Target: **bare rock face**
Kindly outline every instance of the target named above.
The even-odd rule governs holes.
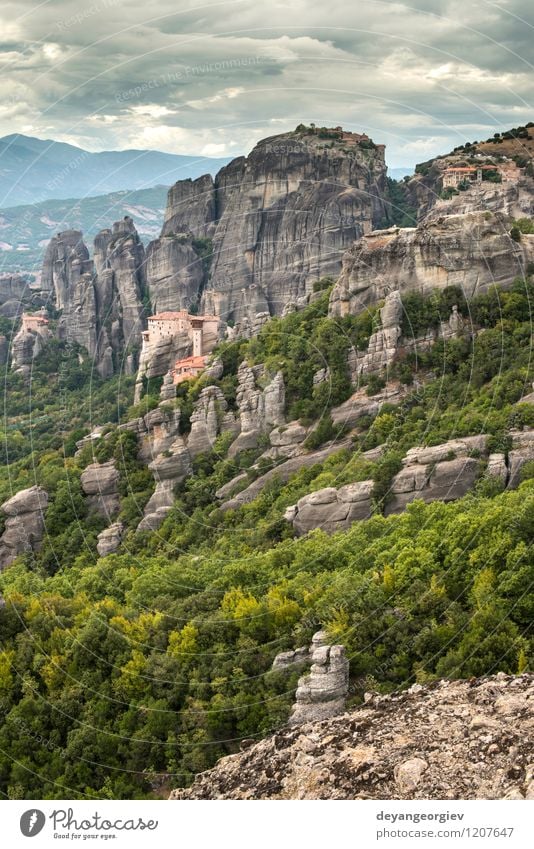
[[[240,427],[240,434],[230,447],[229,456],[234,456],[241,451],[256,447],[261,434],[270,432],[272,428],[282,425],[285,420],[284,414],[285,404],[285,388],[283,375],[281,371],[276,374],[262,390],[261,381],[265,382],[265,372],[264,365],[250,366],[244,361],[238,368],[238,386],[236,394],[236,399],[239,411]]]
[[[154,313],[171,310],[191,309],[192,305],[196,304],[205,279],[205,269],[201,258],[193,247],[191,235],[178,230],[178,235],[164,235],[150,243],[147,249],[146,269],[152,309]]]
[[[402,294],[411,290],[427,294],[433,289],[456,285],[462,287],[467,298],[496,284],[509,284],[518,276],[523,276],[526,265],[534,256],[534,239],[527,237],[518,243],[510,239],[511,220],[499,214],[476,212],[465,215],[450,215],[422,222],[417,228],[394,228],[369,233],[353,245],[344,255],[342,272],[332,292],[330,304],[330,314],[336,316],[359,313],[366,305],[382,300],[393,288]]]
[[[95,239],[94,248],[94,259],[96,274],[95,287],[100,329],[102,334],[102,326],[111,321],[111,334],[108,338],[108,343],[114,351],[120,351],[138,343],[143,325],[142,299],[145,287],[145,251],[131,218],[127,217],[115,223],[111,230],[102,230]]]
[[[310,651],[312,666],[309,674],[299,679],[295,702],[289,722],[294,725],[327,719],[343,711],[349,688],[349,662],[345,655],[345,648],[340,645],[329,645],[326,632],[320,631],[313,635]]]
[[[115,522],[99,534],[97,540],[97,551],[100,557],[104,557],[112,553],[116,552],[120,545],[124,534],[124,526],[122,522]]]
[[[226,320],[241,321],[245,316],[243,293],[255,284],[269,314],[280,315],[287,304],[310,292],[312,282],[326,275],[338,275],[342,251],[385,216],[383,201],[386,192],[383,148],[321,139],[313,133],[289,133],[260,141],[248,157],[235,160],[217,174],[218,221],[214,236],[214,255],[211,281],[203,296],[205,311],[220,314]],[[251,320],[260,311],[257,297],[254,311],[246,316]]]
[[[181,180],[170,189],[161,237],[147,249],[147,274],[152,306],[157,311],[187,308],[201,296],[201,312],[220,315],[223,320],[231,320],[240,335],[252,335],[271,314],[281,315],[289,304],[297,304],[311,292],[313,282],[323,276],[339,274],[342,253],[356,239],[373,228],[385,217],[386,175],[384,148],[354,135],[324,140],[310,130],[261,140],[248,157],[239,157],[220,170],[214,182],[208,174],[195,180]],[[212,239],[213,251],[210,273],[195,249],[194,239]]]
[[[0,510],[6,517],[4,532],[0,538],[0,570],[11,564],[19,555],[27,551],[39,551],[45,531],[45,514],[48,503],[48,493],[40,487],[34,486],[19,492],[0,506]]]
[[[95,362],[101,376],[108,377],[120,366],[120,356],[130,345],[135,346],[139,343],[143,320],[142,299],[145,286],[144,249],[131,219],[127,217],[95,236],[94,260],[90,259],[88,250],[79,231],[67,231],[60,233],[51,240],[45,255],[42,278],[43,289],[51,292],[56,308],[61,311],[58,332],[60,337],[79,344],[86,349]]]
[[[191,430],[187,442],[187,447],[192,457],[203,452],[209,452],[213,450],[213,444],[218,435],[227,431],[236,431],[238,427],[233,414],[228,411],[228,406],[222,390],[216,386],[208,386],[202,390],[191,416]]]
[[[138,434],[139,444],[138,458],[144,462],[148,463],[170,449],[179,435],[181,412],[179,407],[174,407],[162,402],[157,408],[151,411],[135,423],[128,423],[131,427]]]
[[[487,678],[454,681],[444,680],[383,696],[373,695],[362,705],[340,716],[278,730],[276,734],[220,761],[214,768],[198,775],[189,789],[173,791],[171,799],[478,799],[531,799],[534,788],[534,675],[526,674],[516,677],[499,673]]]
[[[89,508],[99,514],[107,518],[112,518],[119,512],[120,504],[118,491],[119,475],[114,459],[102,464],[96,463],[87,466],[80,477],[82,489],[86,496]]]
[[[367,353],[355,357],[356,361],[352,363],[351,374],[352,381],[356,382],[358,375],[380,371],[389,367],[395,358],[401,333],[401,322],[403,313],[401,296],[397,290],[386,295],[385,304],[380,310],[380,327],[370,336]]]
[[[160,454],[149,464],[149,468],[152,472],[156,483],[154,492],[145,507],[143,518],[137,527],[137,531],[155,530],[160,527],[171,508],[174,501],[174,487],[192,472],[191,456],[182,439],[179,435],[164,453]]]
[[[299,454],[288,459],[254,480],[244,489],[220,505],[220,509],[224,511],[232,509],[237,509],[243,505],[253,501],[270,481],[277,479],[284,483],[288,481],[290,477],[302,468],[309,467],[322,462],[331,455],[351,446],[349,439],[333,442],[320,450]],[[237,483],[237,478],[230,483]]]
[[[1,273],[0,276],[0,315],[9,318],[15,318],[19,315],[23,308],[23,301],[29,299],[32,294],[28,282],[21,275]]]
[[[286,670],[290,668],[310,661],[311,659],[310,649],[307,645],[296,649],[282,652],[276,655],[272,665],[272,670]]]
[[[404,467],[393,479],[390,490],[390,497],[386,506],[386,515],[402,511],[408,503],[418,497],[429,503],[434,500],[451,501],[462,497],[472,490],[481,473],[479,457],[485,453],[487,438],[483,435],[454,440],[428,448],[411,448],[403,460]]]
[[[167,401],[173,400],[176,396],[176,387],[174,384],[172,372],[168,371],[163,378],[162,385],[160,391],[160,398],[162,402]]]
[[[346,401],[331,410],[332,421],[338,426],[343,425],[348,428],[353,428],[357,426],[360,419],[365,416],[375,416],[384,404],[398,404],[406,394],[406,388],[396,382],[389,382],[385,388],[369,398],[365,390],[358,390]]]
[[[52,335],[45,325],[38,330],[25,330],[22,326],[13,339],[11,345],[11,357],[12,367],[15,371],[25,374],[29,374],[29,368],[32,362],[42,351]]]
[[[162,236],[189,233],[199,237],[210,237],[214,229],[216,217],[215,185],[212,176],[207,174],[194,180],[188,179],[179,181],[170,188],[167,199],[167,203],[162,231]]]
[[[530,429],[526,429],[521,431],[517,430],[511,431],[512,447],[508,455],[509,470],[508,485],[511,488],[517,487],[521,479],[521,471],[525,463],[534,460],[534,430]]]
[[[338,489],[330,487],[314,492],[301,498],[294,507],[289,507],[286,513],[287,520],[292,522],[297,534],[302,535],[316,528],[320,528],[327,533],[333,533],[339,530],[346,530],[353,522],[369,518],[372,511],[372,502],[373,480],[368,480],[343,486]]]

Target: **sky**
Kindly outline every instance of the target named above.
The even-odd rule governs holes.
[[[152,148],[175,153],[215,156],[237,156],[248,152],[259,139],[292,129],[302,121],[366,132],[378,143],[386,143],[389,167],[409,167],[468,140],[487,138],[495,132],[534,120],[534,9],[532,0],[414,0],[408,3],[385,0],[226,0],[206,3],[187,0],[85,0],[83,7],[78,0],[0,0],[0,136],[15,132],[68,142],[95,151],[105,149]]]

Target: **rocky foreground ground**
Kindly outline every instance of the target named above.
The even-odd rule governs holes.
[[[199,775],[189,789],[173,791],[172,799],[534,799],[534,674],[513,677],[500,673],[492,677],[467,681],[443,681],[427,686],[414,685],[407,691],[385,696],[367,696],[365,705],[328,720],[280,730],[277,734],[220,761],[215,768]]]

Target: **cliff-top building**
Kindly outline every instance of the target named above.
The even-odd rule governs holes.
[[[142,347],[140,363],[139,377],[148,372],[152,361],[162,355],[168,361],[169,374],[174,384],[196,377],[206,366],[209,355],[217,343],[219,336],[220,319],[214,315],[190,315],[187,310],[161,312],[149,317],[147,329],[142,333]],[[140,391],[136,388],[136,398],[140,398]]]
[[[192,357],[197,357],[210,353],[218,336],[219,318],[214,315],[191,315],[186,310],[162,312],[149,317],[147,330],[143,332],[143,345],[151,345],[167,338],[186,333],[192,344]]]
[[[43,312],[33,314],[29,313],[22,313],[21,320],[21,328],[23,332],[41,333],[48,329],[49,322],[46,316]]]
[[[487,171],[498,172],[500,173],[500,169],[494,165],[481,165],[476,166],[452,166],[445,169],[442,175],[442,182],[443,188],[456,188],[462,183],[481,183],[483,179],[483,172]]]

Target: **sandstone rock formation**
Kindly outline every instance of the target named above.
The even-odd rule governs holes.
[[[276,478],[282,482],[287,482],[291,476],[304,467],[309,467],[322,462],[330,455],[351,446],[350,440],[340,440],[316,451],[300,454],[281,463],[251,482],[248,486],[220,505],[220,509],[224,511],[232,509],[237,509],[244,504],[252,502],[261,492],[267,483]],[[231,483],[235,484],[238,479],[234,479]]]
[[[170,449],[172,445],[179,435],[181,414],[180,408],[166,403],[161,403],[156,409],[152,410],[143,417],[118,427],[132,430],[138,435],[139,448],[138,457],[143,462],[148,463]]]
[[[0,538],[0,570],[12,563],[17,556],[27,551],[39,551],[45,532],[45,514],[48,503],[48,495],[46,491],[37,485],[17,493],[11,498],[0,506],[0,511],[6,516],[4,532]]]
[[[331,533],[348,528],[353,522],[369,518],[372,512],[372,503],[373,481],[367,480],[361,482],[345,485],[337,489],[333,487],[324,488],[303,497],[293,506],[287,509],[284,518],[292,523],[298,535],[309,533],[311,529],[320,528],[327,533]]]
[[[121,367],[120,358],[129,346],[139,346],[143,318],[142,299],[145,286],[144,249],[131,219],[127,217],[97,235],[94,244],[94,261],[90,259],[88,250],[79,231],[65,231],[52,238],[45,255],[42,277],[43,289],[50,292],[55,306],[61,313],[58,329],[59,336],[83,346],[92,357],[101,376],[107,377]]]
[[[37,329],[27,329],[22,326],[12,340],[11,345],[11,357],[12,367],[15,371],[25,375],[29,375],[31,363],[42,351],[51,335],[46,325]]]
[[[526,264],[534,258],[534,237],[527,236],[518,243],[510,238],[511,220],[499,214],[476,212],[465,215],[450,215],[422,222],[417,228],[379,230],[368,234],[354,244],[344,255],[342,272],[332,292],[330,304],[330,314],[336,316],[359,313],[367,305],[378,302],[393,290],[397,290],[402,294],[409,291],[428,293],[433,289],[456,285],[461,286],[467,299],[495,284],[509,284],[518,276],[524,276]]]
[[[310,132],[285,134],[260,141],[248,157],[235,160],[217,174],[218,222],[213,238],[214,255],[209,285],[203,296],[205,311],[220,314],[227,320],[241,321],[246,315],[251,320],[261,311],[279,315],[287,304],[310,292],[312,282],[323,276],[338,274],[341,254],[353,241],[385,217],[384,197],[386,193],[383,147],[363,147],[358,143],[324,140]],[[257,287],[253,309],[244,303],[244,293],[253,285]]]
[[[261,383],[267,380],[264,365],[249,366],[246,362],[242,362],[238,370],[238,386],[236,394],[236,400],[239,411],[240,429],[239,435],[230,448],[229,457],[235,456],[240,451],[256,447],[261,434],[268,433],[271,429],[284,423],[285,395],[285,388],[283,374],[280,370],[262,389]]]
[[[279,315],[311,292],[313,282],[324,275],[338,275],[343,250],[386,217],[385,197],[387,193],[384,149],[350,133],[326,140],[311,130],[272,137],[259,142],[249,156],[236,159],[220,171],[214,182],[208,174],[196,180],[179,181],[170,189],[161,237],[153,242],[147,250],[147,276],[153,310],[188,309],[201,298],[201,312],[217,314],[237,327],[241,335],[253,335],[270,315]],[[198,239],[213,240],[213,254],[210,271],[199,249]]]
[[[481,474],[480,462],[478,458],[485,454],[487,437],[480,435],[450,441],[437,446],[426,448],[414,448],[409,450],[403,460],[403,468],[393,479],[390,489],[390,497],[386,505],[386,514],[401,512],[407,504],[416,498],[420,498],[427,502],[436,500],[451,501],[462,497],[472,490],[477,479]]]
[[[167,203],[162,231],[162,236],[171,236],[175,234],[193,234],[199,237],[210,237],[214,231],[217,212],[214,180],[211,175],[207,174],[194,180],[188,179],[179,181],[172,186],[168,192]]]
[[[272,736],[236,754],[221,759],[215,767],[197,776],[190,788],[172,792],[170,799],[516,799],[534,798],[534,675],[526,674],[516,677],[499,673],[491,677],[466,681],[440,681],[384,696],[369,696],[365,704],[330,719],[282,729]]]
[[[310,651],[311,667],[310,673],[299,679],[295,700],[289,721],[291,725],[298,725],[307,722],[319,721],[330,718],[344,710],[349,688],[349,664],[343,645],[329,645],[327,634],[322,630],[313,635]]]
[[[205,280],[205,269],[202,259],[194,249],[192,237],[179,231],[179,235],[164,235],[150,243],[147,249],[146,272],[150,290],[151,306],[154,313],[171,310],[191,309],[197,302]]]
[[[23,303],[33,297],[28,283],[20,274],[0,273],[0,315],[10,319],[15,318],[19,315],[23,308]]]
[[[184,443],[183,439],[179,435],[164,453],[160,454],[149,464],[149,468],[152,472],[156,482],[156,486],[153,494],[145,507],[144,516],[137,528],[138,531],[155,530],[160,527],[170,510],[174,501],[174,487],[186,478],[192,471],[190,454]]]
[[[119,547],[123,537],[124,531],[124,526],[122,522],[114,523],[104,530],[98,535],[97,550],[99,556],[104,557],[112,553],[116,552]]]
[[[333,423],[337,426],[343,426],[349,429],[356,427],[361,418],[369,416],[376,416],[384,404],[399,404],[407,393],[406,387],[396,382],[391,381],[381,390],[369,398],[365,390],[358,390],[344,402],[331,410],[331,416]]]
[[[86,467],[81,476],[81,487],[86,496],[89,509],[106,518],[112,518],[118,513],[120,506],[119,493],[118,495],[119,473],[113,459],[105,463],[95,463]]]
[[[359,375],[380,371],[389,367],[395,358],[401,333],[401,324],[403,312],[401,297],[399,291],[392,291],[386,297],[385,302],[379,313],[380,326],[370,337],[367,351],[362,354],[357,354],[350,364],[352,382],[356,383]]]
[[[229,431],[236,431],[238,427],[233,414],[228,411],[228,406],[222,390],[216,386],[207,386],[201,392],[191,416],[191,430],[187,442],[188,451],[192,457],[200,453],[212,451],[214,442],[219,434]]]
[[[508,476],[507,485],[511,488],[518,486],[521,478],[521,471],[526,462],[534,460],[534,430],[530,429],[512,430],[510,434],[512,442],[512,448],[508,455]]]

